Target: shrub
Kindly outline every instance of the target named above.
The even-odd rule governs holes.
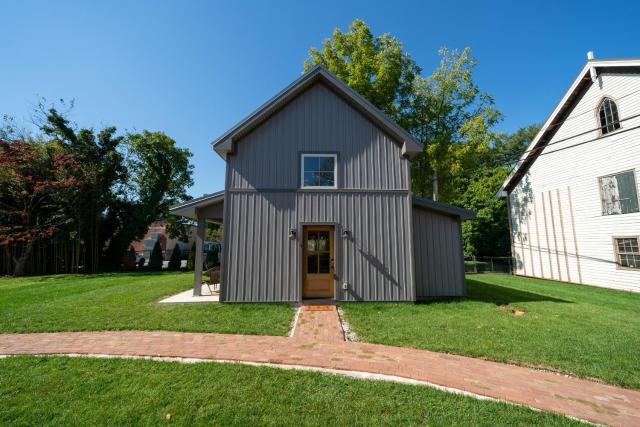
[[[205,268],[208,269],[212,268],[218,265],[219,265],[218,256],[218,250],[216,246],[215,245],[211,245],[206,257],[205,264]]]
[[[127,271],[131,271],[136,269],[136,254],[135,249],[131,245],[126,253],[123,260],[123,270]]]
[[[187,263],[187,269],[190,270],[194,270],[195,260],[196,251],[195,242],[194,242],[189,252]]]
[[[163,260],[162,249],[159,241],[156,241],[151,254],[148,266],[149,270],[154,271],[161,271],[162,269]]]
[[[172,271],[176,271],[180,270],[181,264],[181,251],[180,246],[176,243],[173,250],[169,261],[168,268],[168,269]]]

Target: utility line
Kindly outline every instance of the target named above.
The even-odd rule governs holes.
[[[574,113],[569,117],[559,122],[549,125],[548,130],[559,126],[565,123],[582,116],[587,113],[591,113],[595,110],[592,107],[578,113]],[[616,103],[620,100],[639,92],[640,92],[640,88],[631,92],[625,94],[614,99],[612,98]],[[602,98],[607,98],[607,96],[603,96]]]
[[[522,156],[530,153],[534,153],[542,150],[550,146],[559,144],[567,141],[577,137],[586,135],[592,132],[600,130],[606,126],[598,126],[598,127],[590,129],[586,131],[563,138],[559,140],[547,143],[539,147],[535,147],[529,150],[524,151],[521,155]],[[579,143],[571,146],[556,150],[550,152],[550,153],[558,151],[575,146],[582,145],[588,142],[593,142],[597,140],[601,139],[606,135],[601,135],[597,137],[590,140]],[[618,124],[619,123],[640,117],[640,113],[638,113],[618,120]],[[628,129],[622,128],[610,133],[610,135],[623,133],[629,130],[637,128],[638,126]],[[548,153],[543,153],[538,155],[550,154]],[[521,163],[521,160],[517,161]]]
[[[571,148],[583,145],[589,143],[597,141],[603,138],[600,136],[595,138],[585,141],[570,145],[570,146],[563,147],[544,153],[539,154],[538,156],[542,156],[544,155],[551,154]],[[640,128],[640,125],[629,128],[619,129],[621,130],[616,131],[616,134],[620,134],[636,129]],[[636,116],[640,116],[640,113],[639,115]],[[541,148],[547,148],[546,147]],[[633,117],[628,117],[631,118]]]

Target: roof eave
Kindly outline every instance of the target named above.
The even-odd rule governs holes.
[[[476,218],[476,212],[456,206],[434,201],[416,196],[413,196],[412,201],[412,205],[425,209],[434,211],[443,214],[459,218],[461,220],[471,220]]]
[[[551,127],[554,126],[554,122],[556,117],[563,109],[581,83],[586,77],[592,67],[598,68],[617,67],[640,67],[640,58],[616,58],[612,59],[591,59],[586,62],[563,96],[532,141],[525,151],[512,171],[502,185],[498,193],[498,197],[505,197],[517,184],[526,170],[522,173],[521,168],[531,162],[529,158],[536,155],[533,151],[540,141],[547,133],[552,131]]]
[[[224,191],[220,191],[215,193],[195,198],[173,206],[169,208],[169,213],[173,215],[186,217],[193,219],[197,219],[195,213],[196,209],[201,208],[225,201],[224,200]]]

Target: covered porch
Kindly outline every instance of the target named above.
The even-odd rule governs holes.
[[[203,290],[203,272],[205,231],[207,223],[222,225],[223,221],[224,203],[224,191],[206,195],[188,201],[170,208],[170,213],[176,215],[195,220],[196,221],[195,244],[195,249],[194,276],[192,294],[195,297],[201,297],[208,289]]]

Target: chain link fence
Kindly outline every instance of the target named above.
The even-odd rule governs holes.
[[[495,257],[472,256],[468,257],[465,257],[464,261],[465,267],[465,273],[479,273],[490,272],[512,274],[513,268],[513,258],[509,257]]]

